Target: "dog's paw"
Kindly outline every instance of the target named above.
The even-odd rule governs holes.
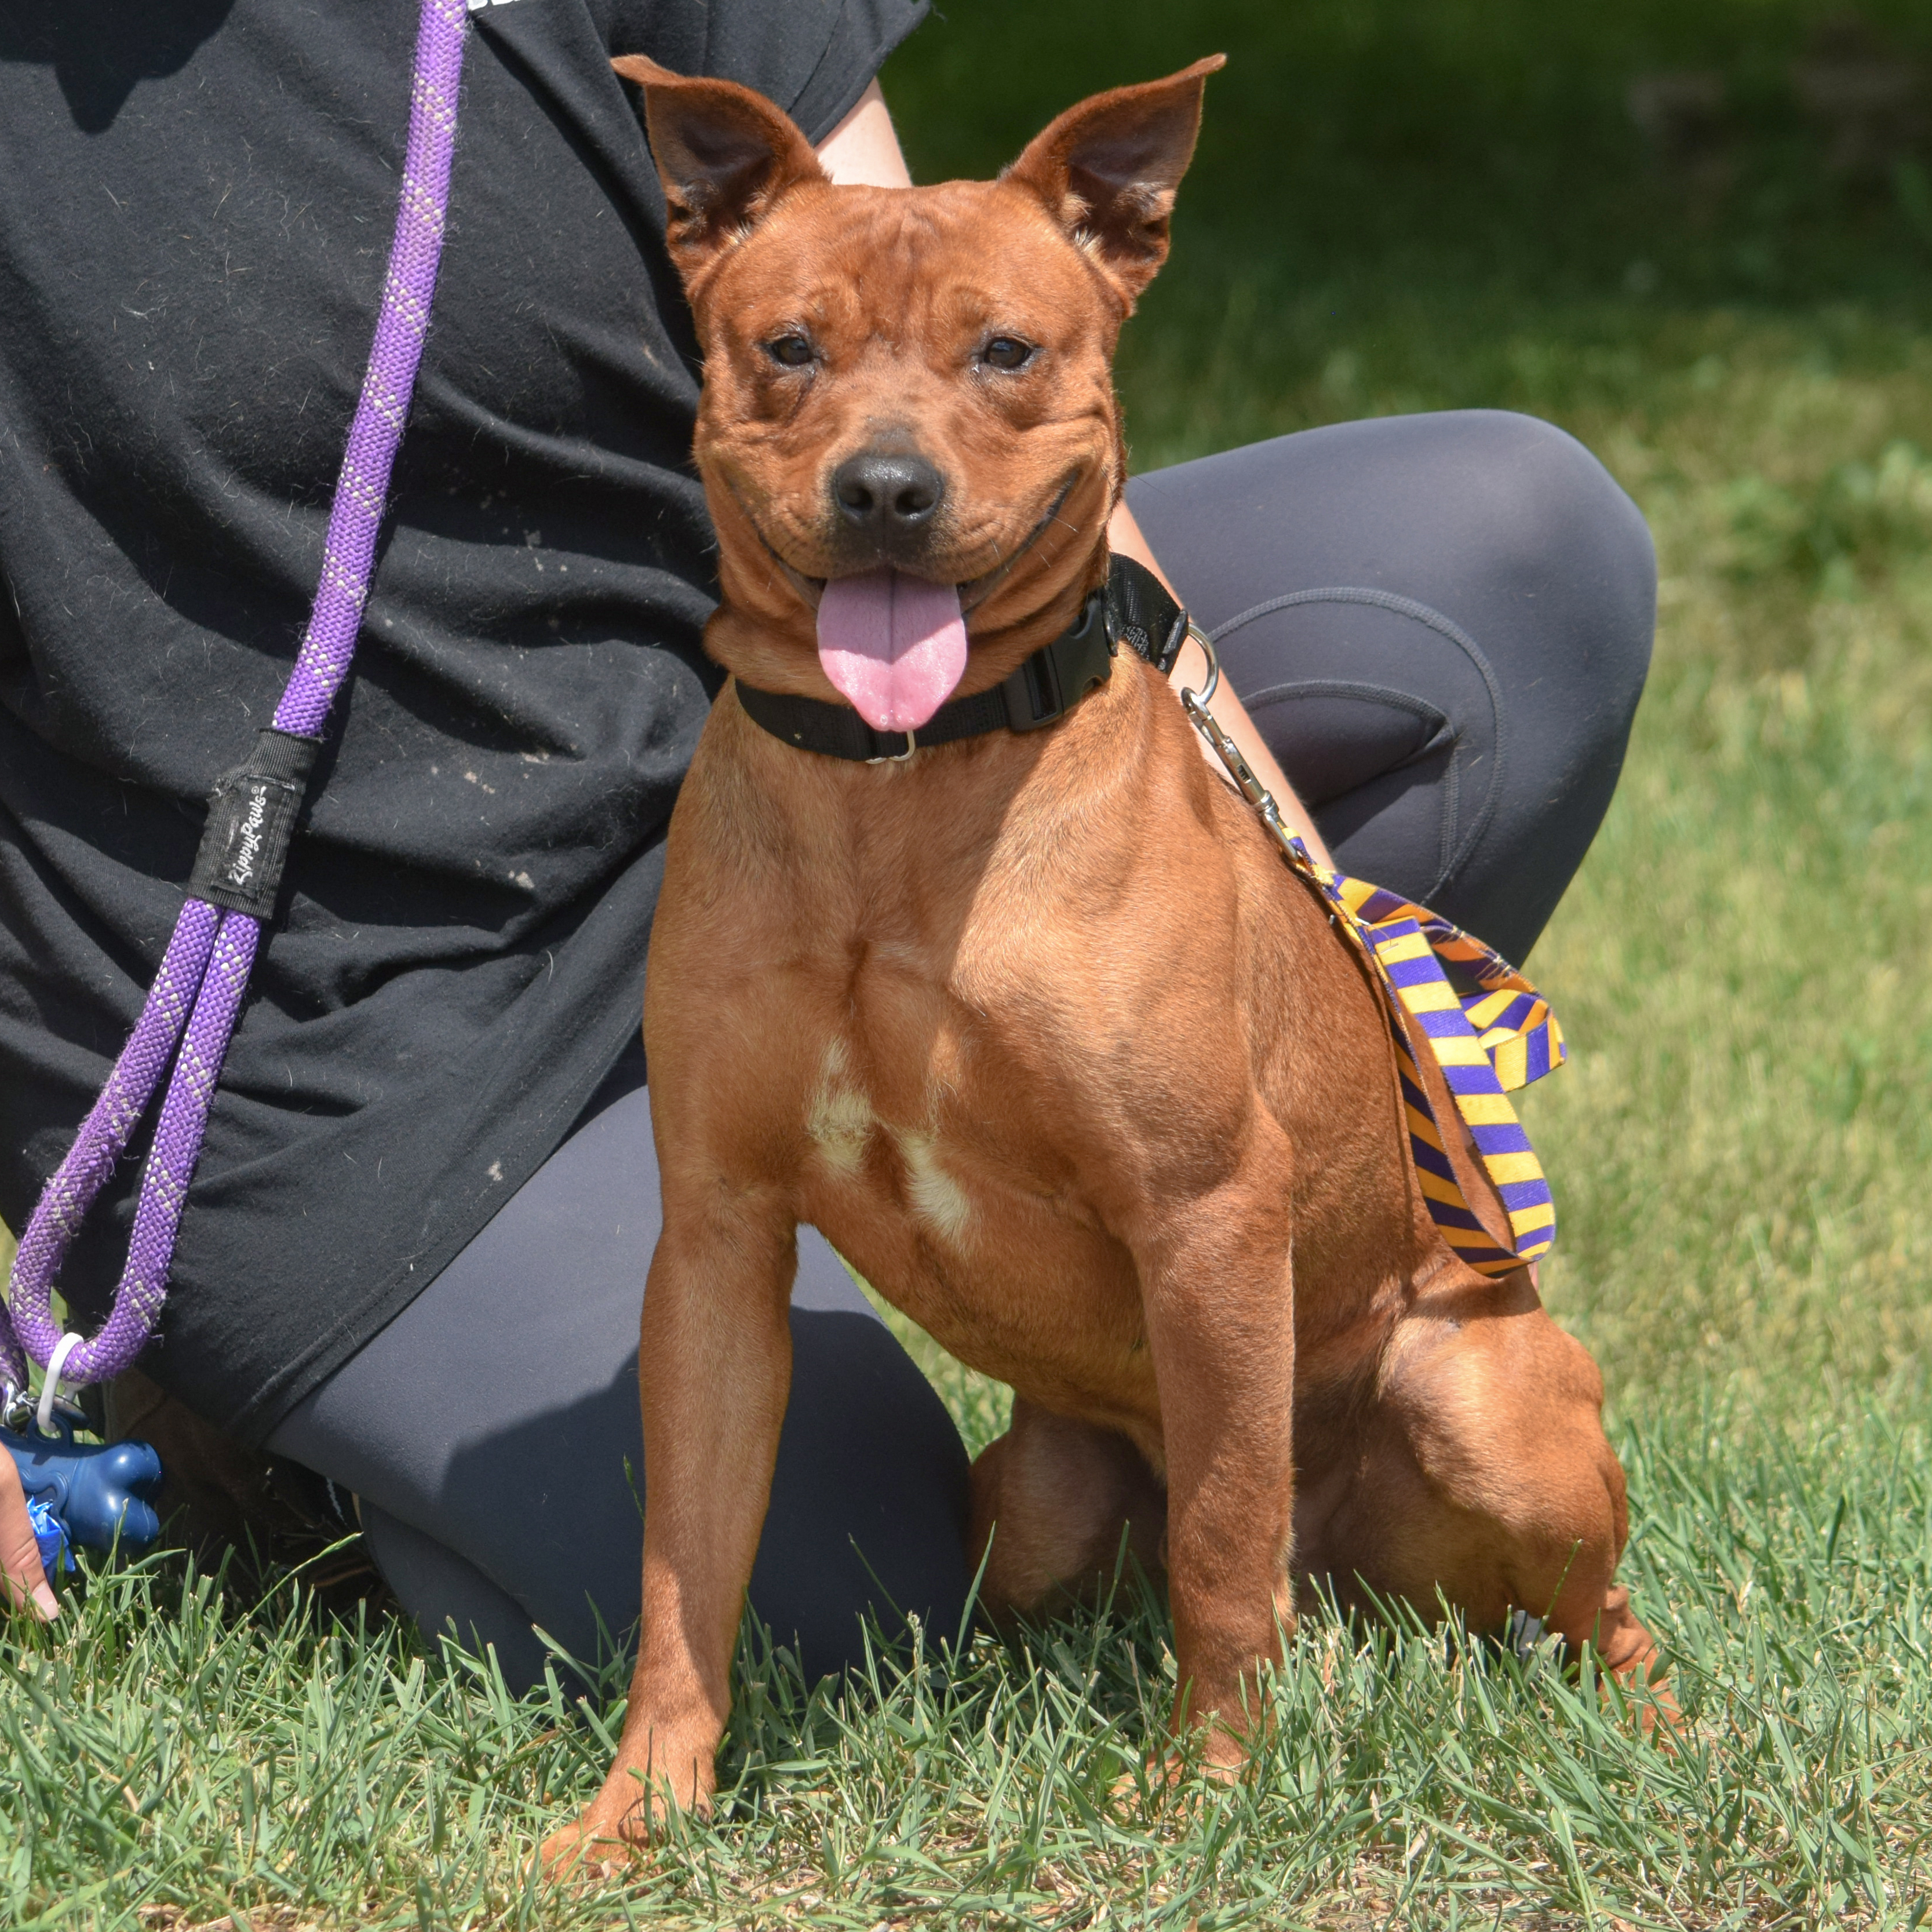
[[[1184,1794],[1199,1766],[1180,1744],[1170,1739],[1150,1747],[1143,1755],[1138,1770],[1125,1770],[1114,1781],[1112,1794],[1120,1802],[1144,1802],[1157,1810],[1166,1808]]]
[[[1604,1677],[1618,1684],[1644,1738],[1666,1750],[1675,1749],[1675,1736],[1688,1727],[1669,1683],[1667,1662],[1653,1635],[1630,1610],[1628,1590],[1616,1585],[1608,1590],[1592,1642]]]
[[[1237,1736],[1204,1725],[1190,1738],[1168,1737],[1148,1748],[1137,1769],[1124,1769],[1111,1780],[1108,1792],[1114,1804],[1141,1810],[1149,1817],[1186,1816],[1216,1792],[1239,1784],[1250,1772],[1252,1754]]]
[[[695,1785],[680,1797],[660,1778],[647,1786],[637,1774],[620,1768],[614,1769],[598,1794],[573,1822],[546,1838],[539,1850],[539,1862],[549,1880],[585,1883],[609,1877],[649,1857],[653,1841],[662,1838],[674,1815],[708,1819],[712,1811],[711,1792]]]
[[[544,1838],[538,1850],[538,1861],[544,1876],[550,1882],[587,1887],[614,1878],[648,1855],[650,1837],[647,1807],[640,1801],[627,1814],[608,1816],[606,1807],[594,1802],[571,1822]]]
[[[1623,1706],[1634,1720],[1643,1739],[1667,1754],[1675,1753],[1678,1736],[1688,1732],[1691,1726],[1678,1704],[1669,1678],[1667,1662],[1654,1652],[1650,1657],[1622,1666],[1606,1668],[1604,1676],[1621,1687]]]

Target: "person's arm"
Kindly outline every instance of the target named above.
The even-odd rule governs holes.
[[[879,82],[874,79],[847,116],[815,150],[821,165],[836,184],[903,188],[913,185]]]
[[[836,184],[906,188],[913,184],[879,83],[874,80],[848,115],[816,149],[820,161]],[[1320,862],[1333,868],[1333,860],[1314,825],[1232,687],[1224,678],[1211,705],[1215,718],[1243,752],[1263,784],[1273,794],[1285,821]],[[1178,594],[1163,573],[1124,500],[1114,510],[1108,529],[1112,550],[1132,558],[1153,570],[1179,602]],[[1184,648],[1170,680],[1174,689],[1204,687],[1207,664],[1204,656],[1191,640]],[[1202,748],[1216,774],[1224,776],[1219,760],[1204,742]]]
[[[1274,798],[1282,820],[1319,863],[1333,871],[1335,863],[1317,829],[1225,676],[1210,704],[1214,720],[1238,746],[1261,782]],[[1131,557],[1153,571],[1178,602],[1184,602],[1160,566],[1124,499],[1115,508],[1108,526],[1108,544],[1114,552]],[[1168,680],[1172,689],[1204,688],[1208,668],[1206,656],[1190,637],[1183,647]],[[1201,748],[1217,775],[1227,777],[1220,760],[1203,740]]]

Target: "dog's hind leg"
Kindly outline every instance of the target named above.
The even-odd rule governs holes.
[[[1446,1601],[1478,1633],[1502,1631],[1519,1612],[1576,1648],[1590,1644],[1606,1668],[1628,1679],[1640,1676],[1657,1655],[1654,1639],[1629,1610],[1628,1592],[1612,1581],[1628,1534],[1624,1474],[1601,1428],[1602,1379],[1588,1352],[1548,1317],[1525,1270],[1488,1282],[1466,1274],[1424,1294],[1396,1324],[1379,1360],[1376,1390],[1360,1418],[1344,1479],[1308,1484],[1298,1536],[1299,1567],[1330,1580],[1340,1600],[1401,1597],[1429,1618]]]
[[[1124,1547],[1151,1577],[1162,1574],[1166,1510],[1163,1488],[1133,1444],[1118,1432],[1060,1416],[1016,1396],[1009,1431],[982,1451],[972,1470],[972,1558],[982,1570],[980,1602],[996,1623],[1011,1614],[1048,1611],[1072,1600],[1096,1600],[1112,1586]]]

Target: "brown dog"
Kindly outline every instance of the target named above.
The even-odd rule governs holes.
[[[1024,735],[1002,729],[872,764],[796,748],[752,720],[740,688],[852,704],[881,731],[916,728],[943,699],[989,689],[1070,625],[1108,568],[1103,529],[1123,484],[1123,441],[1108,364],[1120,324],[1166,256],[1168,214],[1216,61],[1085,101],[1055,121],[1000,181],[898,190],[831,185],[791,122],[746,89],[620,61],[638,81],[706,362],[696,450],[719,536],[722,596],[706,646],[735,678],[712,711],[674,815],[644,1017],[664,1205],[641,1322],[646,1489],[642,1646],[617,1759],[597,1799],[548,1852],[646,1835],[654,1807],[705,1803],[729,1702],[728,1672],[787,1402],[795,1227],[815,1225],[868,1280],[960,1358],[1015,1388],[1012,1427],[974,1466],[973,1510],[991,1610],[1032,1610],[1107,1574],[1124,1536],[1169,1590],[1182,1686],[1176,1726],[1206,1724],[1211,1761],[1240,1762],[1248,1705],[1310,1579],[1497,1628],[1516,1606],[1628,1671],[1653,1651],[1612,1580],[1627,1533],[1623,1474],[1601,1432],[1598,1371],[1543,1311],[1526,1269],[1488,1281],[1451,1255],[1425,1210],[1408,1156],[1387,1018],[1356,959],[1232,792],[1207,768],[1174,695],[1133,655],[1058,724]],[[1508,1224],[1473,1161],[1456,1149],[1464,1192]],[[1432,1061],[1426,1067],[1440,1118],[1455,1118]]]

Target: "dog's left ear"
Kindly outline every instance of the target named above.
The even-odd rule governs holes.
[[[643,88],[650,148],[669,204],[668,245],[688,292],[693,293],[707,274],[790,188],[805,182],[827,180],[805,134],[778,108],[749,88],[718,79],[677,76],[644,56],[626,56],[613,59],[614,70]]]
[[[1191,159],[1199,126],[1205,78],[1226,64],[1226,56],[1217,53],[1165,79],[1096,94],[1066,111],[1033,141],[1002,177],[1030,187],[1118,292],[1127,313],[1166,260],[1168,247],[1169,218],[1179,183]]]

